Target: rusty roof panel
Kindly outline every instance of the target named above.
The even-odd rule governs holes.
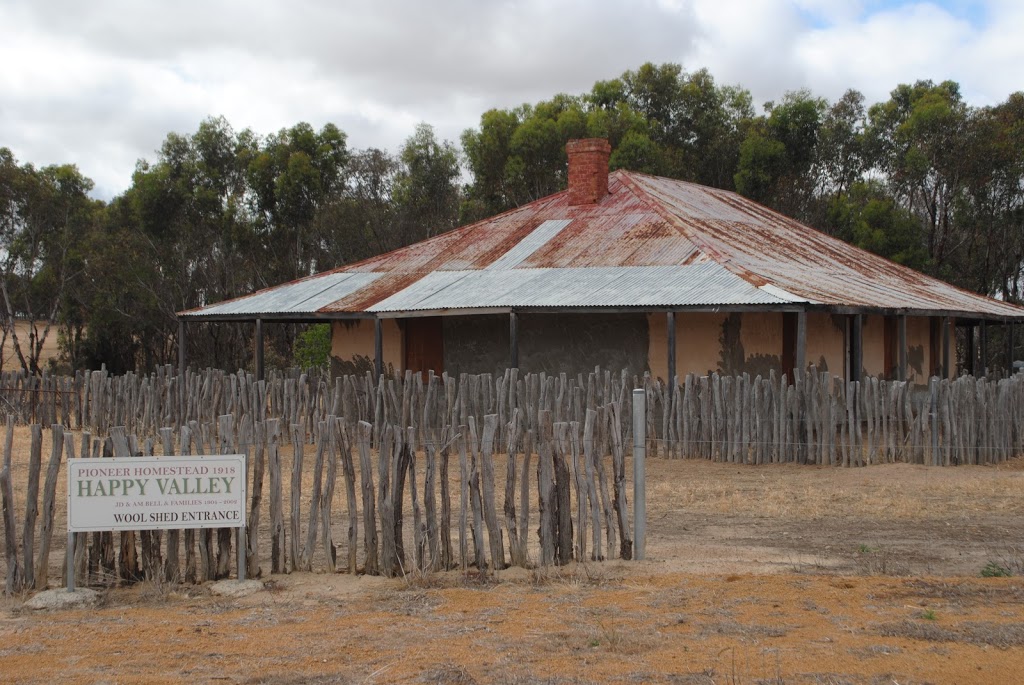
[[[688,266],[654,267],[540,268],[452,271],[439,271],[430,274],[367,310],[378,313],[489,308],[563,308],[746,305],[772,305],[789,304],[799,300],[781,293],[755,287],[713,262]]]
[[[761,279],[807,299],[833,305],[946,311],[1017,317],[1024,315],[1024,309],[958,288],[850,245],[730,192],[638,174],[629,175],[640,189],[648,192],[679,220],[682,232],[693,236],[698,245],[734,272]]]

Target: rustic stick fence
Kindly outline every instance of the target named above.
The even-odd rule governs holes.
[[[384,574],[497,568],[632,556],[624,446],[632,443],[631,389],[645,390],[649,456],[701,458],[747,464],[790,462],[850,466],[897,461],[937,465],[994,463],[1024,453],[1024,380],[1016,377],[995,381],[982,378],[934,379],[925,387],[872,378],[850,383],[812,369],[791,382],[784,376],[687,376],[674,385],[599,369],[585,376],[527,374],[439,376],[408,373],[378,380],[369,375],[332,378],[293,371],[275,373],[268,380],[210,370],[176,375],[166,367],[152,374],[112,376],[102,371],[68,377],[0,375],[0,404],[8,419],[1,487],[7,592],[46,586],[62,459],[77,454],[72,430],[82,431],[77,453],[86,458],[163,454],[246,453],[249,458],[250,498],[245,556],[249,575],[318,569]],[[79,583],[142,579],[194,582],[228,576],[231,562],[231,530],[187,531],[77,534],[74,565]],[[19,422],[31,424],[27,465],[12,460],[14,429]],[[52,429],[40,509],[44,420]]]
[[[498,415],[497,442],[504,445],[514,410],[551,410],[554,422],[585,422],[585,410],[618,402],[622,435],[629,445],[632,431],[629,394],[634,387],[644,388],[647,395],[647,433],[651,456],[698,457],[740,463],[787,462],[852,465],[896,461],[938,465],[995,463],[1024,452],[1024,376],[994,380],[965,376],[952,380],[934,378],[924,386],[869,377],[852,383],[813,368],[794,379],[773,372],[767,377],[711,375],[679,378],[676,384],[599,369],[585,376],[506,373],[437,378],[434,402],[458,413],[449,417],[449,426],[465,425],[472,415],[479,429],[487,413]],[[177,375],[169,365],[149,374],[111,375],[104,371],[80,372],[73,376],[28,376],[20,372],[0,373],[0,416],[13,416],[18,424],[57,425],[105,437],[117,425],[129,435],[152,436],[169,427],[175,436],[194,422],[202,432],[216,434],[220,416],[251,417],[253,421],[279,419],[289,440],[296,425],[303,444],[315,444],[321,422],[328,416],[344,416],[349,427],[362,420],[372,424],[372,445],[377,448],[384,425],[412,426],[422,442],[422,409],[430,381],[412,373],[376,380],[371,375],[330,377],[295,369],[275,372],[264,382],[245,372],[191,371]]]

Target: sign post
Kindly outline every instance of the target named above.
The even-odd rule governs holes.
[[[68,591],[74,592],[74,537],[77,532],[213,528],[239,528],[238,579],[245,580],[245,549],[240,546],[245,542],[246,455],[199,456],[140,457],[68,460],[68,586]]]

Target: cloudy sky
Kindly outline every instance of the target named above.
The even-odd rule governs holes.
[[[262,135],[305,120],[317,127],[332,121],[348,134],[350,147],[396,149],[419,121],[432,124],[441,136],[453,141],[487,109],[541,100],[559,92],[583,93],[597,80],[611,78],[646,61],[681,63],[688,71],[707,66],[718,82],[746,86],[759,104],[802,86],[833,101],[851,86],[862,91],[870,102],[883,100],[895,85],[924,78],[957,80],[971,104],[996,104],[1024,86],[1024,4],[1018,0],[298,0],[289,3],[260,0],[180,0],[160,3],[125,0],[0,0],[0,146],[10,147],[19,161],[41,165],[72,162],[96,182],[95,195],[106,199],[126,189],[137,159],[152,159],[168,131],[190,133],[209,115],[224,115],[236,129],[249,127]]]

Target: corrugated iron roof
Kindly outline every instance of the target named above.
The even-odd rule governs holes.
[[[184,314],[188,316],[200,315],[207,316],[286,313],[312,313],[368,285],[384,275],[379,273],[330,272],[326,274],[285,284],[277,287],[266,289],[250,295],[220,303]]]
[[[557,236],[572,221],[568,220],[546,220],[517,243],[485,268],[491,270],[510,269],[516,267],[526,260],[542,247]]]
[[[752,305],[778,305],[804,301],[757,287],[711,262],[686,266],[649,267],[536,268],[452,271],[435,271],[367,310],[374,313],[489,308],[560,308]]]
[[[792,220],[736,194],[690,183],[618,170],[609,176],[609,194],[597,204],[570,206],[565,191],[455,231],[321,275],[182,314],[194,318],[247,315],[397,314],[407,312],[519,308],[651,307],[741,305],[769,308],[796,303],[899,311],[940,312],[972,317],[1024,318],[1024,309],[958,288],[866,252]]]

